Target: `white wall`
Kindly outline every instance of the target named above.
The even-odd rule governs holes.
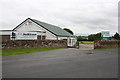
[[[40,27],[36,26],[36,24],[29,20],[26,21],[19,26],[19,27],[14,30],[19,31],[24,31],[22,32],[29,31],[43,31],[41,27],[40,29]],[[32,22],[30,26],[28,23],[28,22]]]
[[[60,37],[59,35],[58,40],[61,40],[69,38],[67,37]]]
[[[75,37],[68,37],[68,42],[67,40],[68,46],[74,46],[76,44],[77,40]]]
[[[10,35],[12,31],[8,30],[9,31],[4,30],[0,30],[0,35]]]
[[[14,30],[19,31],[42,31],[46,32],[45,35],[46,35],[46,39],[55,40],[58,38],[53,34],[45,29],[41,27],[39,27],[41,26],[28,19],[27,21],[26,21],[17,28]],[[25,25],[29,22],[32,22],[30,24],[32,25]]]
[[[70,46],[74,46],[76,44],[77,40],[75,37],[60,37],[59,35],[58,40],[68,39],[67,40],[67,45]]]

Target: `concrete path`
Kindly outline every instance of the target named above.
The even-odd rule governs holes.
[[[118,72],[118,64],[117,60],[118,56],[118,50],[116,49],[110,49],[92,50],[85,50],[70,48],[65,48],[67,49],[62,49],[50,51],[34,53],[30,54],[17,55],[11,56],[3,56],[3,77],[6,78],[117,78]]]

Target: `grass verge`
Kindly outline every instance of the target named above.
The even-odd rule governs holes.
[[[81,43],[86,44],[94,44],[94,41],[80,41]]]
[[[0,54],[1,55],[17,55],[31,53],[40,52],[44,51],[48,51],[58,49],[62,49],[60,48],[20,48],[16,49],[4,49],[1,51],[0,52],[3,52],[1,53]]]

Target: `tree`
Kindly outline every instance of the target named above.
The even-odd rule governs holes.
[[[101,33],[96,33],[98,34],[91,34],[88,36],[88,40],[92,41],[95,40],[99,40],[101,37]]]
[[[120,40],[120,36],[119,33],[116,32],[113,37],[115,39]]]
[[[77,36],[77,41],[87,41],[87,39],[86,39],[81,36]]]
[[[63,29],[73,35],[73,33],[70,29],[66,28]]]

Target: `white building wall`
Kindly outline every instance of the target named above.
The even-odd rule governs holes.
[[[75,46],[77,41],[78,40],[74,37],[68,37],[67,42],[68,46]]]
[[[70,46],[74,46],[75,45],[77,41],[75,37],[58,37],[58,41],[59,40],[67,39],[67,45]]]
[[[59,35],[58,40],[61,40],[69,38],[67,37],[60,37]]]
[[[0,35],[10,35],[12,31],[13,30],[10,31],[9,29],[8,31],[4,30],[0,30]]]
[[[15,29],[17,31],[23,31],[21,32],[30,31],[42,31],[42,28],[39,27],[35,25],[36,24],[31,21],[29,20],[26,21],[20,25],[18,25],[20,26]],[[29,24],[28,24],[28,22],[31,22],[33,23]]]
[[[51,40],[57,40],[57,36],[54,35],[48,31],[46,31],[46,39]]]
[[[26,21],[19,26],[19,27],[14,30],[19,31],[23,31],[21,32],[26,31],[39,31],[37,32],[41,31],[46,32],[45,35],[46,35],[46,39],[55,40],[58,38],[53,34],[47,30],[41,27],[39,27],[41,26],[37,24],[30,20],[28,20]],[[31,22],[29,25],[28,22]]]

